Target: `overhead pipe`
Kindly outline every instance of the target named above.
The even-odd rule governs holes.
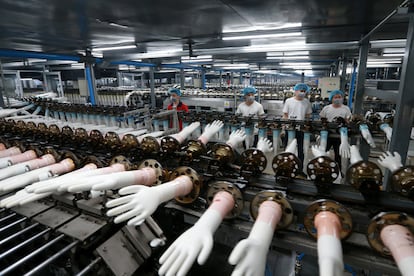
[[[0,57],[4,57],[23,58],[35,58],[39,59],[56,60],[65,60],[81,62],[81,57],[79,56],[64,55],[58,54],[49,54],[38,52],[24,51],[16,50],[0,49]]]

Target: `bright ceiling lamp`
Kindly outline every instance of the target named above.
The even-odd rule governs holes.
[[[232,33],[247,32],[256,31],[273,30],[277,30],[293,28],[297,28],[302,26],[302,23],[298,22],[296,23],[287,23],[279,25],[276,25],[273,23],[266,24],[253,26],[245,27],[223,28],[222,34],[223,33]]]
[[[281,66],[311,66],[312,64],[308,62],[290,62],[286,63],[280,63]]]
[[[303,41],[291,42],[286,43],[270,44],[264,44],[258,45],[246,46],[241,48],[241,52],[247,53],[256,52],[266,52],[275,51],[280,50],[278,51],[283,51],[290,48],[290,47],[301,48],[306,47],[306,43],[303,39]]]
[[[301,36],[302,34],[302,32],[288,32],[284,33],[280,33],[262,34],[251,35],[231,36],[226,36],[222,37],[222,40],[234,40],[253,39],[273,38],[275,38]]]
[[[265,54],[269,57],[274,56],[282,57],[283,56],[307,56],[309,55],[309,51],[288,51],[282,52],[278,51],[280,52],[268,52]]]
[[[405,48],[384,48],[383,51],[383,53],[405,53]]]
[[[267,56],[266,59],[269,60],[300,60],[309,59],[309,56]]]
[[[134,58],[143,59],[153,58],[170,57],[178,56],[182,54],[183,50],[182,48],[170,48],[172,49],[165,50],[161,50],[149,51],[146,53],[135,54],[134,57]]]
[[[118,50],[131,49],[136,48],[136,47],[135,43],[134,45],[128,45],[116,46],[100,47],[93,48],[93,51],[109,51]]]
[[[402,57],[406,54],[404,53],[384,53],[383,56],[386,57]]]
[[[201,55],[193,57],[187,56],[182,56],[181,59],[184,60],[193,60],[208,59],[212,59],[212,55]]]

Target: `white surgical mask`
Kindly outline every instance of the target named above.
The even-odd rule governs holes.
[[[177,103],[177,99],[171,96],[170,98],[171,102],[175,103],[176,101]]]
[[[343,103],[343,99],[341,98],[337,98],[339,99],[333,99],[333,104],[338,105],[342,104]]]
[[[247,96],[247,101],[249,102],[253,102],[255,100],[255,96]]]
[[[304,92],[299,92],[298,95],[298,97],[303,98],[305,97],[306,93]]]

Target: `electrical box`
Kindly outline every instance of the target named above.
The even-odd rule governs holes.
[[[329,93],[334,90],[340,89],[340,77],[323,77],[325,78],[320,78],[318,82],[318,88],[321,89],[321,97],[323,98],[327,98],[329,97]]]

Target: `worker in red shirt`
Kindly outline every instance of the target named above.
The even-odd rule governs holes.
[[[171,103],[168,105],[167,109],[170,110],[174,109],[178,111],[179,112],[183,112],[188,113],[189,111],[188,106],[181,101],[180,99],[181,93],[180,89],[176,88],[171,88],[169,89],[170,99]],[[183,120],[179,119],[179,129],[180,131],[183,127],[182,126],[182,121]]]

